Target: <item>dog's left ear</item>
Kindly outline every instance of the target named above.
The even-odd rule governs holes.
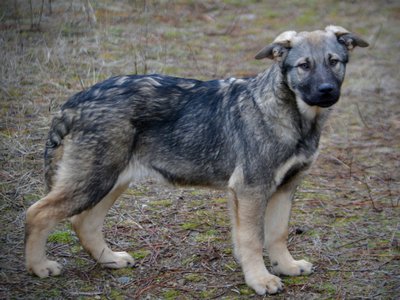
[[[266,58],[273,59],[277,61],[282,61],[291,47],[291,43],[292,39],[298,34],[294,31],[287,31],[282,33],[273,41],[273,43],[268,45],[261,50],[256,54],[255,59],[261,59]]]
[[[338,26],[330,25],[325,28],[325,31],[331,32],[335,34],[337,38],[339,43],[341,43],[346,46],[347,50],[351,50],[357,46],[362,47],[368,47],[369,45],[366,41],[345,29],[345,28]]]

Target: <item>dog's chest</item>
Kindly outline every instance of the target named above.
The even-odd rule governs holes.
[[[317,156],[318,152],[316,152],[310,156],[306,156],[303,154],[295,154],[288,159],[284,162],[276,169],[274,178],[276,186],[281,186],[286,184],[298,175],[302,173],[308,169],[311,165]]]

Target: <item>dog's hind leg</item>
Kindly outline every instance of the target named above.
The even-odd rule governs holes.
[[[275,192],[268,202],[264,221],[265,227],[264,231],[265,237],[265,244],[269,254],[270,260],[272,265],[272,269],[275,274],[279,274],[293,276],[310,274],[312,271],[312,264],[304,260],[294,260],[287,247],[288,231],[288,226],[295,187],[294,185],[292,186],[285,186]]]
[[[59,263],[47,259],[45,251],[45,246],[47,238],[51,230],[62,220],[68,217],[69,209],[64,205],[69,194],[60,189],[53,189],[47,196],[34,204],[27,210],[26,217],[25,240],[26,264],[28,271],[33,273],[42,278],[50,276],[55,276],[61,274],[61,266]]]
[[[92,208],[72,217],[71,220],[73,227],[77,234],[83,246],[98,262],[106,267],[113,268],[121,268],[134,265],[134,260],[127,252],[113,252],[107,245],[104,239],[102,229],[105,216],[115,201],[127,188],[128,184],[121,184],[114,187],[111,192],[104,197],[97,205]]]

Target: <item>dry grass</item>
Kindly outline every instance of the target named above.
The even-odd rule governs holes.
[[[81,1],[53,1],[51,14],[46,0],[42,13],[42,1],[32,1],[32,15],[28,1],[3,1],[0,5],[0,156],[0,299],[52,298],[109,299],[165,299],[260,298],[244,285],[241,271],[232,257],[225,195],[214,191],[191,189],[170,189],[149,183],[145,186],[133,186],[110,212],[105,229],[106,236],[113,248],[129,251],[137,260],[136,268],[128,270],[106,270],[95,264],[82,249],[68,224],[61,225],[51,236],[48,248],[49,256],[56,256],[65,266],[63,277],[41,280],[25,273],[23,261],[24,210],[43,195],[42,164],[43,143],[52,113],[72,94],[112,75],[134,73],[161,73],[205,79],[232,76],[249,76],[262,71],[270,63],[253,61],[253,55],[278,33],[287,29],[305,30],[323,27],[330,23],[339,24],[361,34],[371,41],[371,47],[356,51],[349,65],[342,98],[325,132],[318,161],[298,193],[291,225],[290,248],[297,258],[306,257],[318,267],[311,277],[284,278],[286,291],[274,298],[297,299],[367,298],[392,299],[400,296],[400,224],[399,201],[400,122],[398,54],[400,6],[392,1],[358,1],[347,3],[308,1],[273,1],[268,5],[258,1],[92,1],[97,23],[90,22]]]

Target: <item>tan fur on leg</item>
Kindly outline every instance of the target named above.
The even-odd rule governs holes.
[[[65,198],[66,198],[64,193],[55,189],[45,197],[31,206],[27,211],[26,216],[26,229],[25,244],[26,266],[28,271],[35,274],[41,278],[51,276],[60,275],[62,267],[57,262],[48,260],[46,256],[45,249],[46,241],[49,234],[56,224],[67,217],[68,210],[64,208]]]
[[[270,199],[267,206],[265,217],[265,243],[268,250],[270,259],[274,273],[293,276],[300,275],[306,275],[312,273],[312,264],[304,260],[294,260],[287,248],[288,226],[292,204],[293,190],[281,190],[276,192]]]
[[[104,220],[107,213],[116,200],[126,189],[128,185],[126,184],[115,188],[93,208],[71,218],[72,225],[78,236],[83,246],[92,256],[92,257],[105,266],[111,268],[122,268],[135,264],[133,259],[127,252],[113,252],[107,245],[104,239],[102,229]]]
[[[230,203],[232,225],[233,239],[235,251],[235,255],[241,264],[245,277],[246,283],[255,290],[258,294],[262,295],[266,293],[273,294],[281,291],[283,287],[280,278],[269,273],[265,266],[263,258],[263,248],[261,235],[262,229],[262,209],[260,212],[260,204],[257,199],[251,199],[250,197],[246,199],[237,197],[237,193],[231,188],[231,205]]]

